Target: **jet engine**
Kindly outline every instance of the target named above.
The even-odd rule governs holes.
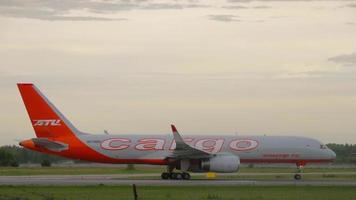
[[[205,159],[201,161],[201,167],[200,165],[201,170],[206,171],[216,172],[227,173],[237,172],[239,169],[240,162],[240,158],[237,156],[229,154],[219,154],[211,158]]]

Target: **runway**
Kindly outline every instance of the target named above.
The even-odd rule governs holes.
[[[302,180],[298,181],[292,180],[251,180],[225,179],[211,179],[175,180],[167,180],[153,179],[152,174],[144,175],[142,174],[135,179],[135,175],[128,176],[126,175],[73,175],[75,176],[68,175],[54,176],[50,175],[46,176],[0,176],[0,185],[56,185],[60,186],[73,185],[98,185],[102,184],[107,185],[130,185],[134,184],[138,185],[155,186],[224,186],[246,186],[244,185],[253,186],[268,186],[266,185],[279,186],[290,185],[303,186],[307,185],[314,186],[356,186],[356,180]]]

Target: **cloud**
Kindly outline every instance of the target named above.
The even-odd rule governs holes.
[[[230,9],[247,9],[249,8],[245,6],[241,6],[237,5],[239,6],[224,6],[221,8]]]
[[[272,7],[266,6],[254,6],[250,7],[237,5],[232,5],[230,6],[224,6],[221,8],[230,9],[267,9]]]
[[[345,66],[356,66],[356,53],[352,53],[350,54],[346,54],[340,55],[333,57],[329,58],[328,61],[330,61],[341,64]]]
[[[316,78],[329,79],[341,79],[354,78],[355,76],[355,71],[343,70],[336,70],[338,71],[332,70],[311,70],[309,71],[297,72],[293,72],[287,73],[287,78],[302,78],[307,79],[305,78],[312,79]]]
[[[264,22],[264,20],[258,20],[260,19],[254,20],[246,20],[240,19],[242,18],[236,19],[239,17],[235,15],[225,14],[221,14],[219,15],[207,15],[208,19],[222,22],[248,22],[257,23]]]
[[[45,1],[41,0],[35,1],[36,0],[21,1],[0,1],[0,15],[7,17],[37,19],[41,20],[56,21],[105,21],[122,20],[126,20],[123,18],[110,18],[97,16],[79,15],[71,15],[72,11],[83,9],[91,7],[95,7],[96,3],[90,2],[85,3],[81,0],[75,1],[63,0],[65,1]]]
[[[0,15],[7,17],[25,18],[54,21],[60,20],[81,21],[86,21],[93,20],[102,21],[125,20],[125,18],[114,18],[99,16],[100,14],[115,13],[120,11],[135,10],[133,9],[150,10],[175,9],[207,7],[207,5],[199,4],[189,1],[174,1],[173,3],[159,2],[144,0],[128,1],[130,0],[98,0],[100,1],[88,0],[28,0],[24,1],[20,0],[2,0],[0,3]],[[74,15],[72,14],[77,11],[86,12],[85,16],[81,15]]]
[[[268,9],[272,7],[269,6],[255,6],[250,8],[259,9]]]
[[[144,5],[139,7],[138,9],[154,10],[159,9],[159,10],[164,9],[177,9],[194,8],[198,8],[211,7],[207,5],[197,4],[187,4],[169,3],[149,3],[151,4]]]
[[[49,16],[51,17],[43,18],[42,17],[43,20],[56,21],[115,21],[128,20],[125,18],[110,18],[100,17],[82,16]],[[36,19],[41,19],[40,17]]]
[[[236,20],[237,16],[233,15],[208,15],[207,17],[211,20],[226,22],[227,22],[242,21],[237,19]]]
[[[108,21],[121,20],[125,20],[125,18],[108,18],[104,17],[84,16],[72,16],[64,15],[60,12],[46,9],[27,9],[16,7],[12,7],[8,8],[0,7],[0,15],[7,17],[22,18],[27,18],[43,20],[54,21]]]
[[[140,10],[174,10],[200,8],[214,7],[212,2],[205,4],[209,1],[189,0],[169,0],[165,1],[161,0],[0,0],[0,16],[8,17],[36,19],[40,20],[57,21],[63,20],[72,21],[103,21],[126,20],[126,18],[114,18],[105,14],[114,14],[121,11]],[[222,6],[221,8],[230,9],[267,9],[271,7],[267,6],[261,5],[253,6],[232,5],[229,3],[247,3],[255,1],[267,2],[274,1],[283,1],[281,0],[227,0],[227,4]],[[213,20],[229,22],[234,21],[240,21],[232,17],[217,15],[208,17]],[[286,1],[319,1],[317,0],[283,0]],[[348,7],[355,7],[356,4],[349,4]]]
[[[345,6],[347,7],[356,8],[356,4],[349,4],[347,5]]]

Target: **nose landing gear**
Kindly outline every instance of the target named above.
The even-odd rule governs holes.
[[[297,170],[295,176],[294,174],[294,179],[297,180],[301,180],[302,178],[301,172],[302,173],[303,173],[303,169],[306,164],[305,162],[300,162],[296,163],[297,166]]]
[[[302,178],[301,174],[295,174],[294,177],[295,180],[300,180]]]

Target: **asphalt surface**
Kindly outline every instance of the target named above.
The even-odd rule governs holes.
[[[142,175],[76,175],[72,176],[68,175],[55,176],[51,175],[45,176],[0,176],[0,185],[71,185],[97,185],[101,184],[108,185],[130,185],[134,184],[139,185],[158,185],[181,186],[185,185],[189,186],[198,185],[200,186],[209,185],[215,186],[220,185],[230,186],[237,185],[235,186],[244,185],[260,185],[264,186],[269,185],[279,186],[286,185],[299,185],[328,186],[356,186],[356,180],[302,180],[297,181],[293,180],[243,180],[231,179],[227,180],[219,179],[209,180],[205,179],[183,180],[170,180],[148,179],[152,177],[152,174],[145,175],[141,174]],[[136,179],[147,175],[147,179]]]

